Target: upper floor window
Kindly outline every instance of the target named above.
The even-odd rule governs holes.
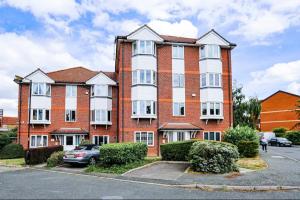
[[[91,88],[91,96],[105,96],[112,97],[112,87],[107,85],[93,85]]]
[[[37,121],[35,122],[42,121],[50,121],[50,110],[48,109],[33,108],[31,111],[31,121]]]
[[[77,86],[75,85],[66,85],[66,97],[77,97]]]
[[[209,45],[204,45],[200,47],[200,59],[207,58],[220,58],[220,46],[211,44],[207,44]]]
[[[50,96],[51,94],[51,88],[50,84],[42,83],[32,83],[32,95],[43,95]]]
[[[67,109],[65,115],[65,121],[68,122],[75,122],[76,120],[76,110],[73,110]]]
[[[184,46],[173,45],[172,48],[172,58],[180,59],[184,59]]]
[[[156,103],[155,101],[147,100],[141,100],[137,101],[132,101],[132,115],[137,116],[135,115],[139,116],[156,115]]]
[[[184,74],[173,74],[173,87],[182,88],[183,88],[185,84],[184,83],[185,81]]]
[[[133,55],[141,54],[150,55],[154,55],[155,53],[155,46],[153,41],[147,40],[140,40],[133,42],[132,46],[133,50]]]
[[[111,122],[111,112],[110,110],[106,110],[96,109],[97,110],[92,110],[91,113],[91,121],[94,122]]]
[[[206,87],[221,87],[221,83],[222,77],[220,73],[204,73],[200,75],[200,86],[201,88]]]
[[[203,102],[205,103],[201,103],[201,115],[204,116],[222,116],[221,107],[222,107],[222,103],[218,102]]]
[[[185,103],[179,102],[181,103],[177,102],[174,102],[173,105],[173,116],[184,116],[185,114]]]
[[[133,85],[140,84],[149,84],[156,85],[157,80],[156,73],[154,70],[136,70],[132,72],[132,83]]]

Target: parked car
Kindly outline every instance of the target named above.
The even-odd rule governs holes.
[[[99,160],[100,154],[99,146],[91,144],[86,144],[88,145],[81,145],[77,147],[73,150],[65,152],[63,159],[64,163],[75,164],[87,164],[94,165]]]
[[[292,142],[285,138],[277,137],[273,138],[269,141],[269,142],[271,146],[292,146]]]
[[[261,138],[263,137],[269,142],[271,139],[276,137],[274,132],[260,132],[258,133],[260,140],[260,144],[261,142]]]

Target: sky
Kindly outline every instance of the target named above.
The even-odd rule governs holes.
[[[17,84],[13,82],[14,75],[25,76],[37,68],[41,68],[45,72],[76,66],[83,66],[95,70],[114,71],[114,39],[116,35],[126,35],[142,25],[147,24],[160,34],[197,38],[213,28],[228,40],[238,45],[232,52],[232,59],[233,77],[235,85],[243,86],[243,91],[247,97],[256,97],[262,99],[279,90],[300,94],[300,0],[225,0],[176,0],[162,1],[154,0],[148,1],[132,0],[0,0],[0,108],[4,108],[4,116],[17,116],[18,90]]]

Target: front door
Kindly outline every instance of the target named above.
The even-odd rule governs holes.
[[[75,144],[74,135],[66,135],[65,137],[65,141],[64,150],[66,151],[73,150],[75,148]]]

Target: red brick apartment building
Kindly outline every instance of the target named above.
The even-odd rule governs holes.
[[[274,128],[283,127],[287,128],[289,130],[300,130],[300,125],[297,126],[300,122],[296,109],[297,101],[300,100],[300,95],[293,94],[283,91],[279,91],[264,99],[261,103],[262,108],[260,118],[260,127],[261,131],[267,132],[268,131],[272,131]]]
[[[146,142],[149,148],[148,155],[159,155],[159,145],[167,142],[187,140],[194,138],[210,140],[221,140],[222,132],[232,125],[232,84],[231,51],[236,45],[229,42],[213,30],[198,38],[188,38],[160,35],[145,25],[126,36],[117,36],[115,40],[116,46],[115,72],[97,72],[81,67],[72,68],[46,73],[39,69],[23,78],[18,77],[14,80],[19,84],[19,141],[26,148],[31,148],[59,144],[63,145],[66,150],[73,148],[84,138],[100,145],[105,143],[122,142]]]

